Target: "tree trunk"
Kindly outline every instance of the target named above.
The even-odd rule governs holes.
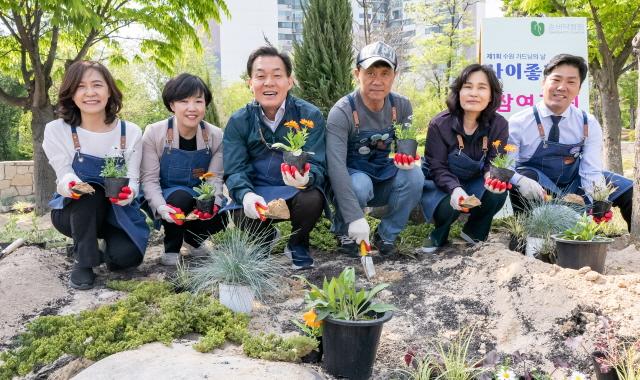
[[[615,75],[611,70],[602,68],[593,72],[594,79],[597,83],[602,107],[604,151],[608,152],[604,157],[604,165],[606,169],[618,173],[623,173],[621,151],[621,118],[619,100],[619,94]]]
[[[635,129],[635,142],[634,147],[635,152],[634,183],[633,189],[632,214],[630,230],[630,236],[636,240],[640,238],[640,75],[638,81],[638,93],[636,118]],[[637,61],[639,71],[640,73],[640,30],[634,38],[632,44]]]
[[[34,185],[35,195],[36,215],[42,215],[48,211],[48,203],[55,189],[55,173],[49,164],[46,156],[42,147],[45,125],[55,118],[52,105],[49,104],[41,108],[31,107],[32,117],[31,125],[32,133],[33,149],[34,171]]]

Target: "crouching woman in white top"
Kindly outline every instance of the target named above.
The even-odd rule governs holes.
[[[45,126],[43,148],[56,174],[57,192],[50,203],[52,223],[56,229],[74,240],[74,263],[69,282],[71,287],[83,290],[93,288],[95,275],[92,269],[104,262],[111,271],[139,265],[142,261],[148,240],[149,230],[136,198],[139,191],[139,173],[142,154],[140,127],[116,117],[122,106],[122,95],[109,71],[100,62],[80,61],[71,65],[66,72],[58,94],[58,118]],[[106,157],[115,157],[116,166],[126,170],[128,185],[121,188],[117,197],[109,198],[105,195],[103,172]],[[95,191],[90,193],[81,187],[85,183],[91,185]],[[98,238],[104,239],[105,245],[99,248]]]

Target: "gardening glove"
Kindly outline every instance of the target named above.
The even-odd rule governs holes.
[[[83,181],[74,173],[66,173],[62,178],[57,184],[57,193],[67,198],[75,199],[79,199],[81,195],[73,192],[70,188]]]
[[[309,182],[310,164],[306,162],[304,173],[300,174],[295,166],[282,163],[281,166],[281,172],[284,183],[288,186],[297,187],[295,188],[304,189]]]
[[[415,167],[416,163],[420,164],[420,158],[419,154],[414,157],[401,153],[396,153],[394,156],[394,165],[398,168],[404,170],[410,170]]]
[[[489,177],[488,176],[485,180],[484,188],[493,193],[500,194],[512,188],[512,187],[511,183],[505,182],[503,182],[497,179]]]
[[[184,214],[180,208],[167,204],[158,207],[156,211],[160,215],[162,219],[169,223],[173,223],[177,225],[182,225],[184,222]]]
[[[546,193],[540,184],[536,181],[524,176],[522,176],[516,184],[520,193],[525,198],[529,200],[544,200]]]
[[[358,245],[362,240],[368,245],[370,244],[369,241],[370,228],[365,218],[361,218],[356,220],[349,223],[348,230],[348,236],[354,240],[355,240]]]
[[[124,206],[128,205],[132,202],[136,195],[136,193],[133,189],[128,186],[124,186],[123,188],[122,186],[120,193],[119,193],[117,198],[109,198],[111,202],[112,203],[120,206]]]
[[[248,217],[252,219],[259,219],[262,221],[266,221],[265,213],[268,209],[267,204],[263,197],[252,192],[247,192],[244,197],[242,202],[244,210],[244,214]]]
[[[453,191],[450,198],[450,204],[453,209],[459,211],[464,212],[468,212],[469,210],[468,208],[464,208],[460,206],[460,203],[469,196],[462,187],[456,187]]]
[[[204,212],[201,211],[197,209],[196,208],[193,212],[199,219],[199,220],[203,221],[212,219],[217,214],[219,210],[219,206],[215,203],[213,207],[212,213]]]

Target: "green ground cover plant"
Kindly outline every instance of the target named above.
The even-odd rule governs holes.
[[[296,335],[297,336],[284,337],[274,334],[268,334],[260,333],[259,335],[251,336],[247,336],[243,341],[243,351],[249,357],[267,360],[278,361],[299,362],[300,358],[308,354],[318,347],[318,341],[312,337]]]

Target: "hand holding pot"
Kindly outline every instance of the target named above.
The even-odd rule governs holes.
[[[74,199],[78,199],[82,196],[74,192],[70,189],[78,183],[83,182],[76,174],[72,173],[67,173],[69,174],[64,175],[60,181],[58,181],[57,188],[57,192],[64,197]]]
[[[510,183],[501,181],[495,178],[487,177],[485,180],[484,188],[493,193],[499,194],[503,193],[507,190],[511,189],[512,185]]]
[[[244,214],[248,217],[252,219],[259,219],[262,221],[266,221],[265,212],[268,210],[267,203],[262,196],[259,195],[252,192],[247,192],[243,198],[243,204]]]
[[[401,153],[396,153],[394,156],[394,165],[398,168],[404,170],[410,170],[415,167],[415,163],[420,161],[420,156],[416,154],[415,158],[410,155],[405,154]]]
[[[109,198],[111,202],[112,203],[120,206],[124,206],[128,205],[132,202],[135,197],[135,191],[128,186],[124,186],[123,188],[122,186],[120,193],[119,193],[117,198]]]
[[[281,172],[284,183],[288,186],[297,187],[295,188],[303,189],[309,182],[310,164],[306,162],[304,169],[304,173],[300,174],[295,166],[296,165],[289,165],[285,163],[281,163]]]
[[[205,212],[199,211],[201,210],[196,209],[192,212],[198,217],[198,219],[203,221],[212,219],[212,218],[216,216],[219,210],[219,206],[215,203],[212,210],[212,213]]]
[[[461,187],[456,187],[453,191],[450,198],[450,204],[453,209],[459,211],[463,212],[467,212],[470,210],[467,208],[461,207],[460,204],[465,199],[470,196],[466,193],[466,191]]]

